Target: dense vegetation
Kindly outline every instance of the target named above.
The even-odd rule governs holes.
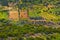
[[[15,40],[60,40],[60,0],[0,0],[0,40],[4,39],[5,40],[10,40],[8,39]],[[20,21],[14,22],[16,21],[8,20],[8,14],[9,16],[8,11],[2,9],[4,9],[4,6],[10,7],[8,6],[15,8],[13,9],[18,8],[18,13],[20,9],[21,10],[27,10],[28,12],[29,17],[34,19],[37,20],[41,20],[40,16],[41,17],[45,20],[46,20],[46,24],[44,21],[44,23],[40,22],[38,22],[39,25],[32,23],[28,22],[30,21],[21,20],[20,18]],[[53,22],[50,24],[48,23]],[[11,4],[12,3],[12,5],[8,5]]]
[[[36,25],[32,24],[34,25],[30,24],[24,24],[22,27],[21,24],[17,24],[18,22],[17,23],[12,21],[6,20],[0,20],[0,36],[1,40],[3,39],[6,40],[10,40],[8,39],[15,40],[19,40],[17,39],[22,40],[60,40],[60,27],[56,26],[58,27],[49,26],[51,27],[47,26],[41,25]]]

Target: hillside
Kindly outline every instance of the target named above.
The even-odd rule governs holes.
[[[7,40],[60,40],[60,0],[0,0],[0,40],[4,40],[2,39]]]

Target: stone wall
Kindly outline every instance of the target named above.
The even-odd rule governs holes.
[[[27,10],[20,10],[20,18],[29,18],[28,15]]]
[[[12,20],[19,20],[18,13],[18,11],[12,10],[13,11],[9,11],[9,19]]]
[[[25,19],[23,18],[29,18],[28,15],[27,11],[25,10],[19,10],[21,11],[18,13],[18,11],[16,10],[10,10],[9,13],[9,19],[12,20],[20,20],[18,19],[21,18]],[[20,12],[20,17],[19,16],[19,15]]]

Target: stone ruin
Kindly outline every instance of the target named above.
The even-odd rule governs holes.
[[[19,20],[21,18],[28,18],[28,14],[26,10],[20,10],[20,12],[16,11],[18,10],[10,10],[9,13],[9,19],[12,20]],[[20,13],[20,16],[19,14]]]

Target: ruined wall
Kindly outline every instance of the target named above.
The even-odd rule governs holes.
[[[10,11],[9,12],[9,19],[12,20],[19,20],[18,13],[18,11],[12,10]]]
[[[27,11],[28,10],[20,10],[20,18],[29,18]]]
[[[9,19],[12,20],[19,20],[20,17],[20,19],[23,18],[24,19],[25,18],[29,18],[28,15],[27,11],[25,10],[20,10],[20,16],[19,18],[19,14],[17,10],[12,10],[10,11],[9,12]]]

